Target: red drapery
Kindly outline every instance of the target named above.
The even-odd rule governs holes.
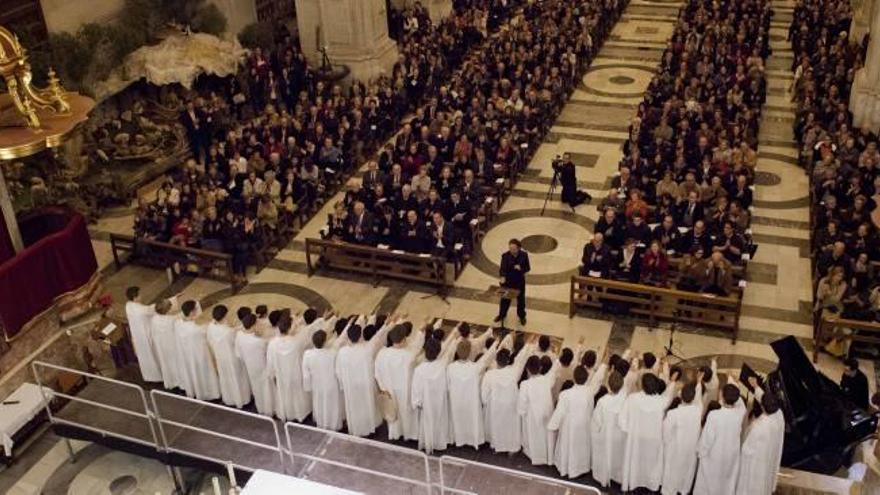
[[[57,296],[75,290],[88,282],[98,268],[84,218],[75,212],[58,208],[45,210],[22,221],[20,225],[27,247],[16,256],[0,264],[0,321],[8,338],[14,337],[28,321],[49,307]]]

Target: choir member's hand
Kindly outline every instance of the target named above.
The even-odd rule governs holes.
[[[749,385],[751,386],[752,390],[758,390],[760,387],[759,383],[756,377],[754,376],[749,376],[747,380]]]

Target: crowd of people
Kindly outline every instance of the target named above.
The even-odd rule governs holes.
[[[450,81],[406,122],[401,132],[383,149],[377,162],[370,162],[361,183],[353,184],[328,220],[324,237],[439,256],[470,255],[474,226],[487,197],[499,197],[496,181],[515,178],[516,172],[530,158],[596,52],[595,40],[605,40],[625,4],[617,0],[596,3],[552,1],[526,4],[510,22],[515,28],[500,31],[482,46],[478,56],[464,61]],[[404,14],[399,31],[402,40],[418,32],[424,21]],[[490,9],[486,23],[497,26],[507,15]]]
[[[753,250],[749,231],[761,107],[767,95],[764,62],[769,53],[768,30],[773,13],[767,0],[715,3],[691,0],[680,11],[676,27],[630,129],[630,137],[623,147],[624,155],[607,196],[598,205],[601,215],[596,225],[594,239],[584,247],[581,275],[625,280],[723,294],[731,292],[733,268],[748,259]],[[676,277],[670,276],[670,256],[683,257]]]
[[[524,453],[534,465],[554,465],[562,476],[575,479],[589,473],[601,484],[619,483],[624,492],[641,488],[668,493],[719,494],[769,495],[774,491],[786,426],[779,400],[753,377],[746,383],[720,382],[716,363],[696,369],[681,369],[650,353],[600,356],[582,345],[556,350],[550,337],[490,329],[477,335],[466,322],[444,331],[442,320],[415,325],[404,316],[353,315],[343,318],[328,311],[322,316],[310,308],[300,315],[263,306],[238,308],[233,316],[223,304],[212,307],[210,323],[200,324],[200,304],[191,300],[178,305],[177,297],[149,305],[141,303],[139,288],[130,287],[126,309],[142,377],[201,400],[210,400],[241,408],[252,402],[258,413],[290,421],[311,421],[321,428],[362,436],[373,435],[384,421],[389,439],[414,441],[426,452],[444,451],[450,446],[478,448],[487,442],[495,452]]]
[[[846,2],[831,0],[810,0],[798,3],[789,34],[795,56],[792,90],[797,106],[794,134],[800,145],[800,162],[811,178],[812,218],[812,244],[814,264],[815,309],[819,317],[880,321],[880,292],[873,264],[880,260],[880,246],[877,235],[880,218],[877,208],[880,201],[880,154],[876,135],[868,129],[854,129],[849,108],[850,94],[856,71],[864,65],[867,38],[862,46],[847,37],[852,18],[852,7]],[[842,356],[848,353],[847,331],[834,336],[825,349],[834,355]]]
[[[306,60],[295,38],[280,30],[273,50],[253,49],[239,74],[221,81],[206,81],[203,93],[187,102],[180,118],[193,152],[193,158],[167,175],[154,200],[142,201],[135,218],[135,236],[191,247],[232,253],[235,275],[242,280],[248,263],[260,252],[280,246],[293,229],[294,221],[316,211],[326,196],[397,130],[401,118],[429,99],[435,107],[449,95],[440,89],[473,47],[485,36],[481,21],[506,15],[512,7],[505,0],[474,0],[458,3],[459,7],[439,24],[432,24],[423,8],[417,5],[411,12],[419,26],[404,34],[399,47],[400,57],[388,75],[369,82],[354,81],[348,90],[322,80]]]

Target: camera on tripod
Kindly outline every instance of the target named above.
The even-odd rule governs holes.
[[[559,174],[560,172],[560,168],[565,162],[562,156],[562,155],[557,154],[552,161],[551,164],[555,174]]]

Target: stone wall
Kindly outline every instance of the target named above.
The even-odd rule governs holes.
[[[65,31],[70,32],[75,32],[84,24],[92,22],[108,22],[114,20],[120,13],[124,4],[124,0],[41,0],[42,8],[48,31],[54,33]]]

